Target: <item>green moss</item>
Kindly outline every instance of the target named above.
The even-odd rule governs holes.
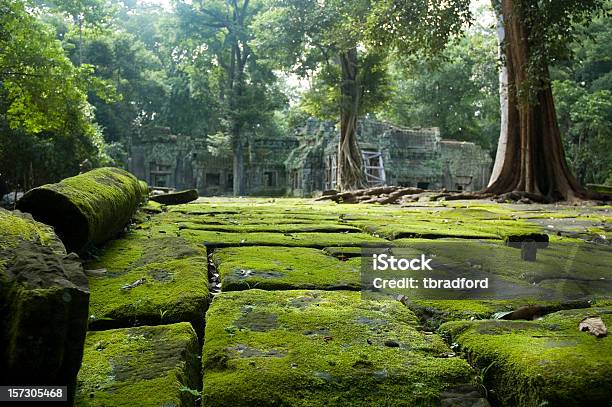
[[[532,298],[565,298],[584,294],[589,297],[605,295],[611,291],[609,283],[612,279],[612,272],[609,266],[612,262],[612,253],[601,245],[589,244],[579,240],[554,238],[549,242],[548,247],[537,250],[537,260],[532,262],[521,260],[521,250],[498,241],[447,239],[400,239],[392,242],[415,253],[426,253],[434,257],[434,264],[451,265],[457,275],[470,273],[476,270],[482,273],[490,273],[498,279],[498,284],[509,284],[497,299],[516,298],[525,300]]]
[[[496,321],[452,322],[442,325],[441,331],[460,346],[472,363],[482,368],[486,368],[485,383],[493,391],[500,406],[538,406],[545,405],[558,406],[603,405],[609,403],[612,385],[612,337],[597,338],[578,329],[579,322],[585,317],[599,314],[607,326],[612,326],[612,308],[597,308],[560,311],[546,316],[540,321]]]
[[[138,181],[132,174],[117,168],[100,168],[77,176],[65,179],[58,183],[45,185],[28,191],[18,203],[18,209],[32,214],[36,219],[53,226],[69,251],[80,251],[88,245],[102,243],[123,229],[134,213],[142,199],[141,187]]]
[[[360,229],[352,226],[342,225],[331,223],[317,223],[295,224],[274,224],[274,223],[242,225],[224,225],[202,224],[191,222],[183,222],[178,223],[179,229],[185,229],[215,231],[239,233],[265,232],[280,233],[320,232],[325,233],[360,232]]]
[[[147,183],[143,180],[138,180],[139,184],[141,197],[141,201],[145,201],[148,200],[149,192],[149,187]]]
[[[2,232],[0,235],[0,250],[4,250],[13,248],[23,241],[27,241],[39,243],[46,246],[57,245],[58,240],[54,233],[52,228],[44,224],[35,221],[25,214],[18,212],[13,212],[0,208],[0,229]]]
[[[419,318],[424,328],[433,331],[437,330],[441,324],[450,321],[473,320],[480,320],[492,318],[494,314],[513,311],[523,307],[537,306],[548,312],[556,311],[568,308],[577,308],[576,302],[558,300],[556,301],[546,301],[515,298],[517,299],[497,300],[418,300],[410,301],[406,304]],[[580,302],[580,305],[585,307],[590,303],[586,302]]]
[[[511,300],[415,300],[409,302],[407,305],[419,318],[423,326],[429,330],[436,330],[443,323],[449,321],[483,319],[490,318],[494,313],[512,310],[528,303],[530,301],[518,300],[515,301]]]
[[[192,321],[197,328],[202,328],[203,316],[208,304],[208,269],[205,249],[188,243],[183,239],[175,237],[165,237],[148,239],[142,238],[135,232],[123,238],[108,244],[99,259],[86,265],[90,269],[101,269],[106,271],[103,276],[90,278],[90,327],[97,329],[111,327],[119,327],[143,324],[159,324],[183,321]]]
[[[16,211],[13,212],[0,208],[0,246],[0,273],[7,264],[8,258],[8,252],[15,249],[24,242],[30,242],[35,245],[50,246],[57,254],[65,254],[64,246],[55,234],[52,228],[39,222],[34,221],[29,215]]]
[[[360,286],[359,275],[359,265],[350,264],[339,260],[326,254],[319,250],[310,248],[298,248],[253,246],[251,247],[228,248],[215,251],[213,258],[221,278],[223,291],[230,291],[257,288],[266,290],[283,289],[342,289],[359,290]]]
[[[75,406],[112,406],[116,407],[137,405],[165,407],[174,406],[196,406],[195,397],[181,388],[198,389],[198,341],[193,329],[187,322],[159,327],[143,327],[95,332],[89,332],[86,340],[82,366],[78,376],[77,398]]]
[[[386,240],[363,233],[313,233],[309,232],[297,233],[268,233],[264,232],[244,233],[234,233],[207,231],[199,231],[187,229],[179,231],[179,235],[192,242],[209,246],[231,246],[246,245],[304,247],[312,247],[321,248],[331,246],[359,246],[365,244],[379,244],[384,245],[389,243]]]
[[[452,237],[495,239],[505,240],[515,236],[523,236],[543,233],[543,228],[539,226],[518,220],[501,220],[466,218],[462,220],[459,215],[448,216],[453,212],[449,211],[445,213],[448,217],[430,217],[387,219],[373,220],[361,222],[354,222],[365,230],[389,239],[414,238],[422,237],[427,238]]]
[[[418,331],[415,316],[397,301],[372,302],[360,299],[360,293],[308,291],[276,291],[247,290],[239,292],[223,293],[217,296],[207,315],[207,325],[203,359],[204,378],[203,405],[246,406],[290,405],[295,406],[410,406],[435,404],[444,388],[472,380],[472,372],[465,361],[455,357],[449,357],[450,351],[439,336]]]
[[[164,212],[165,205],[152,201],[147,201],[146,203],[142,205],[141,210],[146,212],[149,213],[160,213]]]

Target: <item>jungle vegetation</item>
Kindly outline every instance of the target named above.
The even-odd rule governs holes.
[[[337,121],[340,129],[340,184],[343,190],[363,187],[360,155],[355,132],[356,119],[367,114],[405,126],[438,126],[444,138],[476,142],[497,158],[489,191],[496,192],[521,191],[558,200],[584,197],[585,183],[612,183],[612,58],[610,12],[612,4],[609,0],[562,0],[547,3],[533,0],[451,1],[401,0],[89,0],[0,0],[0,190],[25,189],[78,173],[79,163],[88,158],[95,166],[108,165],[125,166],[132,135],[149,125],[170,127],[173,132],[207,140],[210,148],[233,152],[235,195],[244,193],[242,152],[249,138],[260,133],[282,137],[309,115]]]

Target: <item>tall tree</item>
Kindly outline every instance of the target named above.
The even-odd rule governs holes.
[[[268,67],[258,60],[254,42],[253,21],[256,15],[261,12],[262,1],[254,0],[213,0],[178,4],[177,11],[183,30],[183,37],[191,54],[194,67],[192,73],[197,75],[203,68],[207,71],[206,77],[211,80],[211,87],[216,89],[223,116],[221,133],[229,135],[233,159],[233,195],[244,195],[246,191],[245,157],[249,134],[258,130],[278,106],[280,102],[274,84],[276,78]],[[205,61],[204,68],[201,62]]]
[[[35,0],[39,4],[48,6],[61,12],[68,16],[76,29],[78,33],[78,42],[76,63],[79,67],[83,61],[83,40],[84,28],[89,27],[102,27],[111,21],[114,13],[114,9],[108,1],[104,0]]]
[[[357,118],[369,108],[373,108],[384,99],[382,90],[386,82],[386,68],[385,53],[373,43],[366,46],[364,34],[372,4],[370,0],[361,0],[348,2],[339,0],[322,1],[310,0],[271,0],[268,12],[259,21],[261,36],[268,52],[280,67],[291,70],[300,77],[311,77],[311,88],[306,94],[306,110],[324,117],[333,111],[340,122],[340,134],[338,146],[338,187],[343,191],[365,186],[362,157],[356,134]]]
[[[338,111],[340,119],[340,135],[338,151],[338,182],[341,190],[355,189],[364,185],[364,175],[361,155],[355,130],[357,117],[383,100],[387,83],[385,75],[381,75],[385,68],[384,57],[391,46],[398,45],[402,52],[413,53],[424,50],[431,54],[441,50],[451,36],[459,32],[463,23],[469,18],[469,0],[458,0],[435,2],[411,0],[359,0],[350,2],[339,0],[271,0],[270,10],[260,24],[269,32],[264,41],[271,47],[277,59],[283,60],[283,67],[292,67],[295,72],[303,76],[309,74],[319,78],[332,72],[331,62],[338,66],[335,86],[338,96]]]
[[[78,169],[79,160],[86,158],[94,160],[100,159],[103,147],[100,132],[94,124],[92,108],[87,101],[87,89],[90,85],[91,66],[75,67],[65,54],[59,42],[55,40],[52,29],[39,20],[32,4],[22,1],[0,0],[0,174],[16,188],[20,185],[25,188],[62,177],[73,175]]]
[[[425,61],[421,59],[398,56],[391,66],[392,80],[392,97],[377,114],[377,116],[402,126],[413,127],[438,127],[444,138],[475,142],[487,150],[491,150],[498,144],[500,112],[498,86],[498,61],[495,45],[497,41],[493,30],[480,24],[476,24],[467,31],[465,36],[450,43],[440,56],[433,61]]]
[[[501,133],[494,175],[487,191],[498,194],[512,192],[537,196],[547,201],[568,200],[586,197],[586,193],[572,174],[566,162],[554,105],[549,73],[549,63],[567,53],[569,44],[576,36],[576,23],[584,21],[594,12],[603,8],[605,0],[567,0],[551,2],[539,2],[527,0],[501,0],[499,7],[503,20],[503,42],[504,60],[508,75],[508,98],[505,127]]]

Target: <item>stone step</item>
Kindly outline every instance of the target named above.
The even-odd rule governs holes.
[[[579,324],[586,316],[599,315],[608,327],[612,326],[612,307],[558,311],[535,321],[509,321],[501,320],[459,321],[446,323],[439,328],[451,341],[457,344],[465,355],[473,364],[482,369],[484,385],[490,390],[490,398],[501,406],[536,406],[540,405],[565,406],[609,405],[612,389],[612,337],[608,336],[600,338],[579,330]]]
[[[78,375],[76,406],[148,407],[153,406],[193,407],[197,405],[197,395],[200,365],[198,358],[199,350],[198,340],[195,332],[188,322],[162,326],[146,326],[118,329],[96,332],[91,331],[87,334],[82,365]]]
[[[98,259],[88,263],[85,268],[96,271],[90,274],[90,328],[95,330],[144,325],[154,325],[179,322],[192,322],[199,332],[203,331],[204,317],[208,304],[208,262],[205,248],[188,242],[184,239],[170,236],[163,236],[149,239],[137,233],[131,233],[106,245]]]
[[[311,248],[291,247],[252,246],[218,249],[213,254],[213,260],[220,275],[223,291],[234,291],[255,288],[267,290],[306,289],[315,289],[328,290],[335,289],[360,290],[359,274],[361,257],[355,258],[348,261],[341,261],[335,257],[328,255],[323,251]]]
[[[203,406],[399,406],[432,405],[440,402],[441,393],[452,386],[472,381],[474,373],[465,360],[457,358],[438,335],[419,331],[416,316],[398,301],[363,301],[359,293],[340,291],[266,291],[253,289],[244,291],[222,293],[215,298],[208,312],[203,361]]]

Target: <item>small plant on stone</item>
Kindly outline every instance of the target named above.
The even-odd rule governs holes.
[[[489,370],[495,363],[496,362],[491,362],[488,366],[482,369],[479,369],[478,375],[475,377],[475,381],[478,386],[482,387],[485,393],[485,398],[488,398],[489,392],[484,383],[485,383],[486,376]]]
[[[160,322],[163,322],[164,318],[168,311],[169,310],[161,310],[160,308],[159,312],[160,318]]]

